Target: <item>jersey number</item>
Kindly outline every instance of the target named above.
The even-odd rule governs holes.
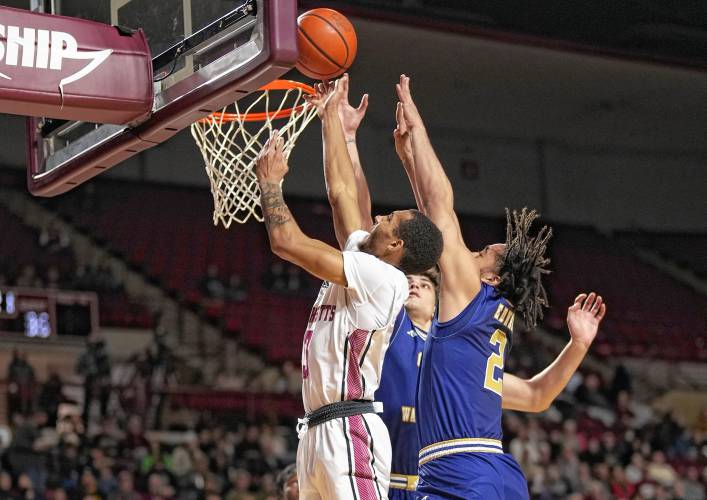
[[[491,345],[498,346],[499,352],[493,353],[488,357],[486,367],[484,385],[485,388],[490,390],[502,397],[503,381],[504,354],[507,341],[506,334],[497,328],[489,340]],[[501,373],[496,378],[496,367]]]
[[[305,334],[303,342],[302,367],[302,375],[303,379],[307,379],[309,375],[308,360],[308,354],[311,341],[313,334],[313,330],[308,330]]]

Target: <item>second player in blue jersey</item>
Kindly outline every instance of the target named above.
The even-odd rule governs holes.
[[[390,346],[386,353],[380,385],[375,397],[377,401],[383,402],[384,410],[381,416],[389,431],[392,448],[391,477],[390,482],[389,499],[414,499],[417,480],[419,442],[416,425],[415,401],[417,389],[418,372],[425,343],[435,309],[439,278],[439,271],[431,270],[419,275],[408,275],[409,298],[396,321]]]

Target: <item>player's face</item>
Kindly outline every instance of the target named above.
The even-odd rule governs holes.
[[[403,210],[401,211],[395,211],[386,215],[378,215],[374,217],[374,224],[370,232],[370,236],[362,248],[362,250],[366,251],[380,258],[391,252],[391,244],[399,240],[397,233],[398,226],[403,222],[412,218],[414,214],[409,210]]]
[[[407,275],[409,290],[409,296],[405,306],[408,311],[415,310],[422,316],[431,318],[433,317],[436,304],[436,295],[434,285],[425,275]]]
[[[494,284],[498,276],[498,269],[501,257],[505,251],[506,245],[502,243],[497,243],[495,244],[488,245],[478,252],[473,252],[474,257],[477,261],[481,274],[482,280]]]
[[[287,500],[299,500],[299,493],[297,475],[292,475],[288,479],[283,488],[284,492],[284,498]]]

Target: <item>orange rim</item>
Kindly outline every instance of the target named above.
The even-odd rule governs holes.
[[[198,120],[199,123],[225,122],[240,121],[252,122],[257,121],[264,121],[268,119],[279,119],[288,117],[294,112],[299,112],[303,109],[303,105],[282,109],[278,111],[249,113],[244,114],[234,113],[215,112],[207,117]],[[315,92],[314,88],[304,83],[290,80],[275,80],[257,89],[261,91],[276,90],[288,90],[299,89],[309,95],[313,95]]]

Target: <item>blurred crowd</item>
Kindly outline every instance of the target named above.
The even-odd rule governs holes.
[[[577,373],[566,389],[547,412],[536,415],[504,412],[504,446],[517,459],[528,479],[531,498],[543,500],[604,500],[615,499],[648,500],[705,500],[707,491],[707,407],[703,411],[696,424],[689,426],[682,423],[676,414],[660,414],[652,406],[636,400],[633,395],[633,384],[628,372],[620,364],[606,381],[600,374],[586,369]],[[506,369],[525,377],[535,374],[552,359],[552,353],[539,349],[528,332],[514,337],[513,352]]]
[[[161,432],[145,432],[141,417],[134,415],[122,421],[111,416],[100,418],[85,428],[79,413],[68,413],[60,416],[55,426],[49,426],[45,411],[39,410],[27,416],[15,414],[11,443],[3,449],[0,473],[0,499],[78,499],[103,500],[182,499],[277,500],[275,481],[278,472],[293,459],[294,435],[289,428],[281,427],[276,420],[261,417],[257,423],[239,419],[228,426],[210,419],[203,419],[191,414],[180,423],[172,422],[171,429]]]
[[[149,380],[165,376],[171,355],[158,336],[146,354],[133,358],[135,376],[149,367],[154,371],[142,375],[142,385],[133,385],[130,393],[134,395],[138,387],[149,387],[141,406],[111,405],[106,409],[102,397],[103,383],[120,365],[112,366],[101,343],[89,343],[76,368],[84,380],[85,397],[93,411],[86,411],[64,394],[61,381],[56,375],[39,385],[26,358],[18,352],[7,371],[18,390],[12,393],[12,426],[0,429],[0,499],[181,499],[274,500],[282,497],[276,481],[279,471],[294,460],[297,443],[293,420],[270,408],[259,414],[213,413],[174,407],[163,413],[157,407],[165,402],[149,395],[158,392]],[[579,371],[549,411],[536,415],[507,412],[504,418],[504,447],[516,457],[527,476],[532,499],[601,500],[605,499],[706,500],[707,470],[707,407],[694,425],[684,425],[674,413],[662,414],[634,397],[634,381],[620,365],[611,376],[589,370]],[[539,347],[529,334],[519,334],[506,369],[525,377],[533,376],[554,354]],[[297,365],[286,362],[287,368],[253,365],[251,374],[259,373],[258,391],[299,392]],[[220,379],[222,386],[248,384],[248,376]],[[35,395],[23,403],[21,386]]]
[[[6,261],[4,266],[0,267],[0,285],[28,288],[63,289],[71,290],[92,291],[104,294],[124,294],[123,284],[114,274],[110,266],[104,262],[98,262],[92,265],[77,265],[70,236],[67,230],[55,224],[48,224],[40,229],[38,235],[38,247],[42,252],[44,265],[39,267],[32,263],[24,261],[21,256],[14,260],[14,265]]]

